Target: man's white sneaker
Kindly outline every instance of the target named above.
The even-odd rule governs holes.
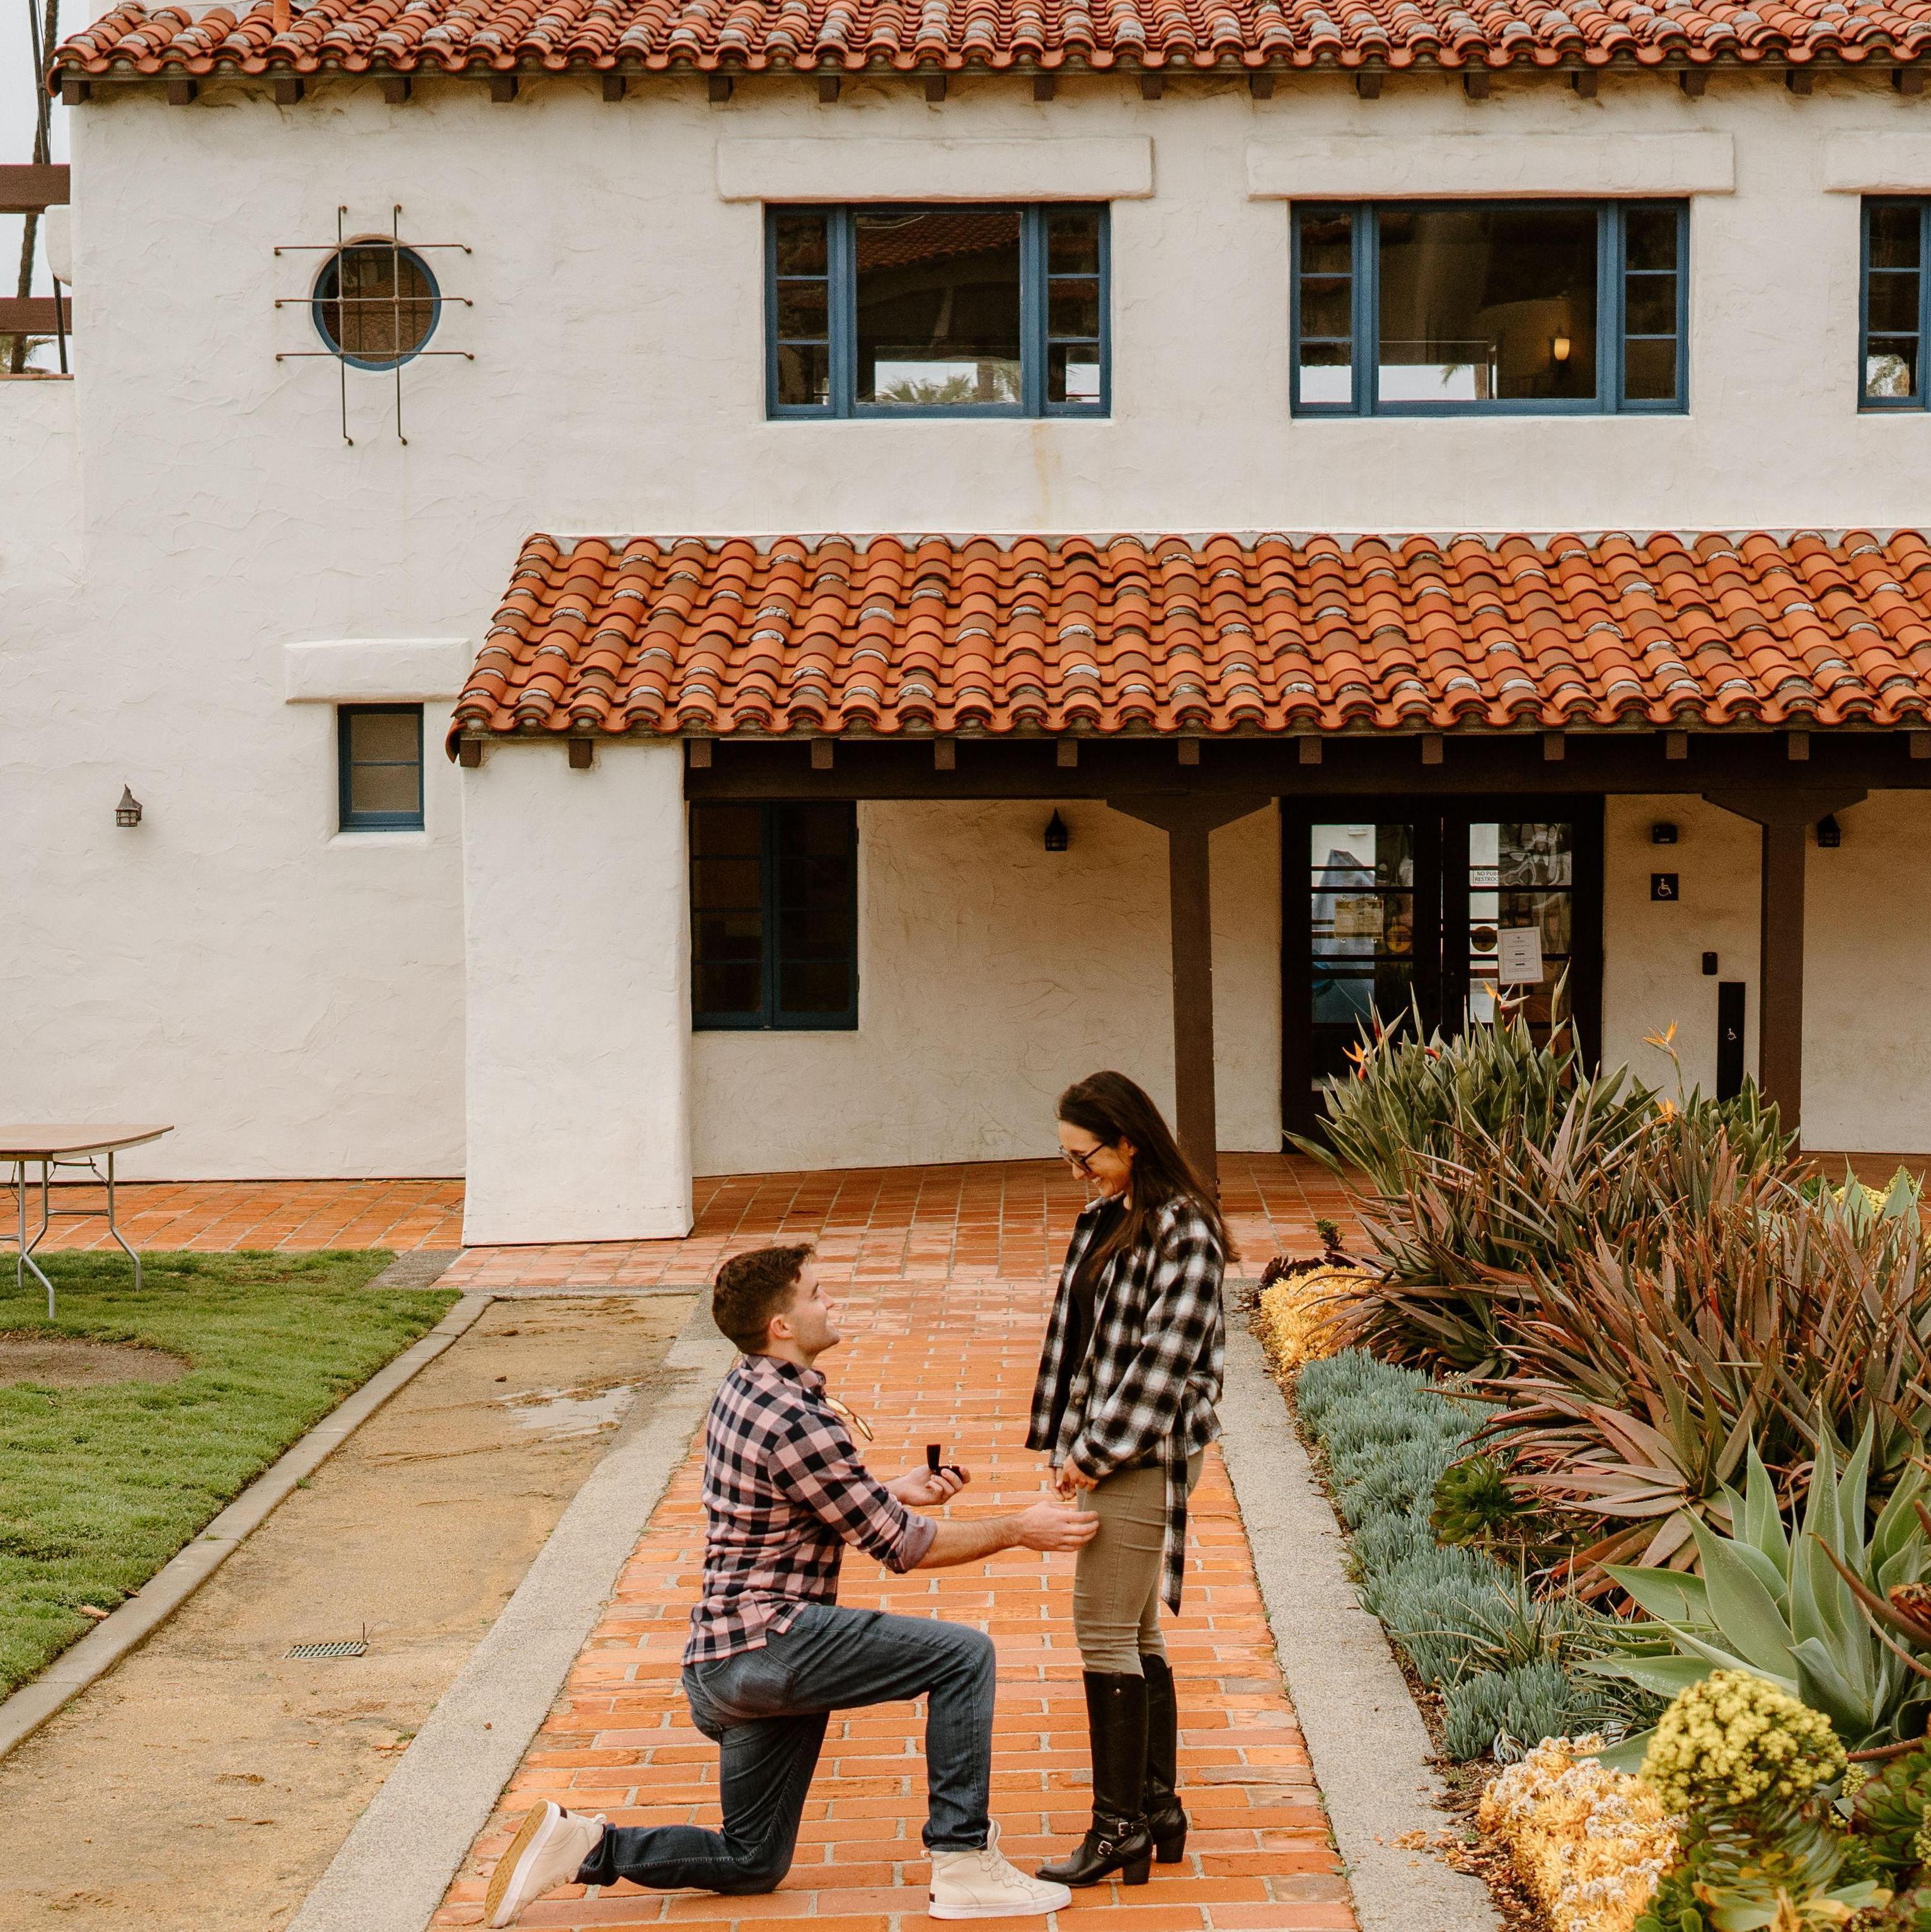
[[[547,1800],[525,1816],[510,1846],[499,1859],[485,1894],[484,1924],[492,1928],[511,1926],[525,1907],[544,1893],[574,1881],[579,1868],[598,1845],[607,1827],[605,1817],[571,1814]]]
[[[997,1851],[999,1827],[994,1823],[982,1850],[933,1852],[928,1916],[935,1919],[969,1919],[1043,1915],[1070,1905],[1072,1894],[1066,1886],[1037,1880],[1017,1870]]]

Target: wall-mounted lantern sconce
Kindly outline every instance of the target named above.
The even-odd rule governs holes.
[[[1070,840],[1069,829],[1056,808],[1048,821],[1044,834],[1044,848],[1049,853],[1066,851]]]
[[[136,827],[142,822],[143,807],[132,794],[130,787],[124,784],[123,796],[115,809],[116,825],[121,827]]]
[[[1656,845],[1673,845],[1678,842],[1678,829],[1675,824],[1665,821],[1653,824],[1651,830],[1651,842]]]
[[[1826,815],[1816,825],[1816,843],[1820,849],[1834,849],[1840,848],[1843,843],[1841,827],[1834,815]]]
[[[1571,340],[1568,335],[1559,333],[1553,338],[1551,346],[1553,360],[1558,364],[1567,364],[1571,352]]]
[[[1713,950],[1705,950],[1701,956],[1701,970],[1704,976],[1717,976],[1720,970],[1719,953]]]

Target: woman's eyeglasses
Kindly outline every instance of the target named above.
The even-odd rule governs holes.
[[[1102,1150],[1096,1148],[1084,1152],[1063,1148],[1060,1149],[1061,1157],[1072,1170],[1085,1178],[1092,1179],[1096,1178],[1090,1163],[1093,1156]]]

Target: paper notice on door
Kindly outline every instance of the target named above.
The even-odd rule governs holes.
[[[1503,928],[1498,934],[1498,981],[1503,985],[1540,985],[1543,977],[1543,964],[1540,928]]]
[[[1383,931],[1383,904],[1378,895],[1337,898],[1333,907],[1333,934],[1336,938],[1380,938]]]

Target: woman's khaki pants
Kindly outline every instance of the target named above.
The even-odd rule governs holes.
[[[1079,1507],[1101,1517],[1100,1531],[1078,1554],[1073,1617],[1084,1670],[1090,1672],[1141,1676],[1141,1655],[1165,1654],[1159,1620],[1166,1510],[1166,1470],[1157,1463],[1119,1472],[1079,1494]],[[1189,1492],[1198,1480],[1202,1457],[1197,1453],[1187,1465]]]

